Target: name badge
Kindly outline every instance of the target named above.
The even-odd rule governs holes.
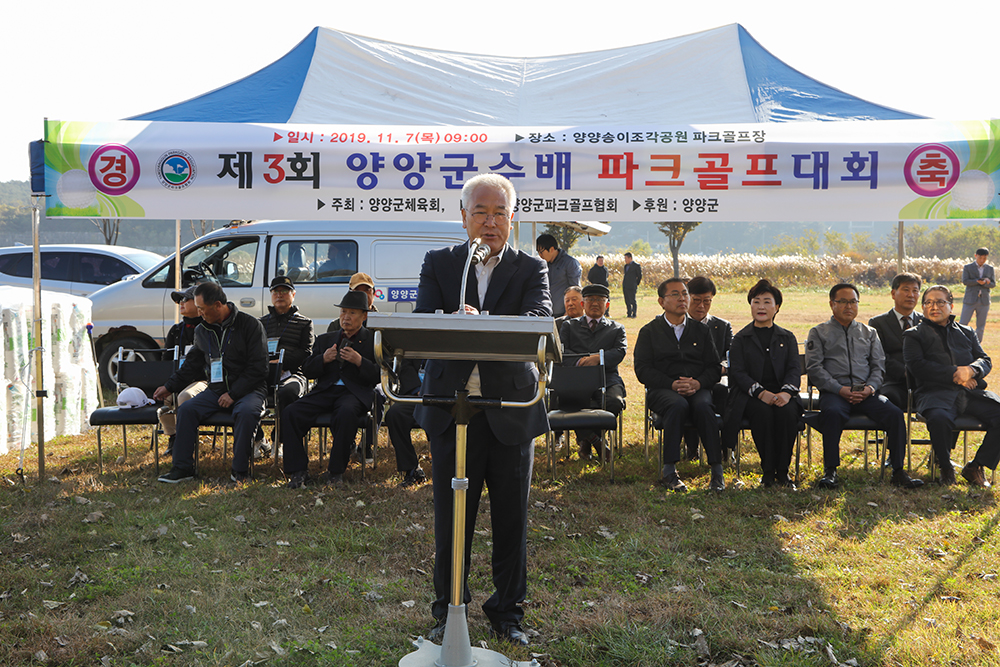
[[[218,383],[223,381],[223,369],[222,358],[212,358],[210,364],[210,383]]]
[[[278,348],[279,338],[267,338],[267,350],[269,355],[273,355],[276,354]]]

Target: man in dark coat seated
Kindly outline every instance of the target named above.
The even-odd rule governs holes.
[[[663,419],[663,465],[660,484],[670,490],[681,492],[688,490],[676,472],[676,464],[681,458],[680,446],[683,425],[690,414],[704,446],[711,469],[710,490],[724,491],[720,432],[710,390],[721,378],[721,367],[710,329],[704,324],[689,317],[687,313],[690,300],[684,281],[679,278],[670,278],[658,285],[658,302],[665,312],[641,328],[637,338],[634,354],[634,365],[637,378],[646,386],[648,406]]]
[[[521,625],[527,586],[527,513],[534,452],[533,439],[549,430],[545,408],[541,400],[529,408],[488,408],[474,413],[467,428],[467,497],[464,602],[472,601],[467,582],[476,517],[484,483],[490,496],[493,549],[492,576],[496,591],[482,606],[496,636],[524,646],[529,640]],[[517,194],[509,180],[498,174],[481,174],[465,182],[461,199],[463,225],[470,239],[479,238],[491,249],[489,258],[470,269],[466,295],[459,295],[463,271],[470,247],[468,243],[428,252],[421,267],[416,313],[454,313],[462,309],[472,317],[485,310],[492,315],[552,316],[546,262],[511,248],[507,244]],[[435,600],[431,606],[436,625],[427,635],[433,642],[443,638],[450,601],[452,549],[453,493],[451,482],[456,470],[456,423],[450,411],[438,407],[418,406],[415,416],[429,436],[432,458],[436,553],[434,572]],[[527,402],[537,394],[538,371],[531,363],[463,360],[428,360],[421,394],[452,397],[463,387],[470,395]]]
[[[891,287],[891,294],[894,304],[893,309],[870,319],[868,324],[877,331],[885,356],[885,372],[881,393],[902,410],[907,410],[907,386],[903,353],[903,332],[919,323],[921,315],[915,311],[920,297],[921,279],[918,275],[911,273],[901,273],[894,277]]]
[[[581,366],[591,366],[600,364],[600,351],[604,351],[605,379],[605,408],[617,416],[625,407],[625,385],[618,372],[618,366],[624,359],[627,352],[627,338],[625,329],[622,325],[604,317],[610,294],[608,287],[597,283],[582,288],[585,315],[563,322],[560,328],[560,337],[563,347],[564,362]],[[605,456],[599,433],[592,431],[576,431],[581,459],[590,459],[592,447],[598,447],[598,456]]]
[[[953,313],[953,296],[947,286],[935,285],[925,291],[922,298],[923,318],[917,327],[909,329],[903,334],[903,352],[907,369],[915,381],[914,395],[915,407],[926,420],[936,459],[941,467],[941,483],[947,485],[956,482],[955,472],[950,460],[950,449],[953,442],[952,431],[957,416],[968,413],[987,425],[986,435],[974,458],[962,470],[963,477],[973,486],[988,487],[982,467],[995,469],[1000,459],[1000,397],[986,389],[985,377],[991,372],[991,359],[983,350],[976,334],[971,328],[956,322]]]
[[[385,413],[384,419],[396,457],[397,469],[403,476],[400,486],[407,487],[424,483],[426,475],[419,465],[419,460],[412,439],[411,431],[419,427],[414,416],[417,404],[405,402],[394,402]],[[402,395],[418,395],[420,390],[424,361],[412,359],[403,359],[396,371],[399,382],[398,392]]]
[[[374,388],[381,376],[375,360],[372,333],[363,326],[368,313],[368,299],[363,292],[348,291],[339,305],[341,330],[323,334],[315,341],[312,354],[302,365],[303,375],[317,381],[310,392],[281,412],[284,453],[284,469],[289,478],[288,488],[298,488],[308,482],[308,456],[304,443],[305,437],[320,415],[333,413],[333,442],[325,481],[331,485],[342,484],[361,420],[374,404]]]

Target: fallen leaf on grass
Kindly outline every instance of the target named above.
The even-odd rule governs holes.
[[[44,650],[40,650],[33,655],[35,659],[41,662],[48,662],[48,656]]]
[[[76,496],[74,499],[77,504],[82,505],[90,504],[90,500],[84,497],[80,496]]]
[[[980,648],[987,651],[992,651],[996,649],[996,645],[985,638],[979,637],[974,637]]]
[[[237,515],[232,519],[238,523],[246,523],[246,518],[242,515]]]
[[[278,546],[290,546],[290,542],[280,540],[276,542],[277,547]]]
[[[52,610],[64,605],[67,603],[57,601],[47,600],[42,601],[43,606],[47,609]]]
[[[603,526],[599,526],[597,534],[605,538],[610,540],[616,538],[616,533],[611,532],[607,527]]]
[[[123,625],[127,622],[133,622],[134,613],[128,610],[119,610],[113,613],[112,620],[116,622],[120,625]]]
[[[282,656],[288,652],[276,643],[277,642],[272,641],[269,645],[270,647],[277,655]]]
[[[172,644],[166,644],[161,647],[161,652],[167,654],[180,654],[184,651],[177,646]]]
[[[259,601],[261,602],[256,602],[252,605],[258,608],[266,606],[270,604],[269,601]]]
[[[89,581],[89,577],[84,573],[77,567],[74,574],[68,582],[66,587],[68,588],[77,585],[85,584]]]
[[[653,575],[645,573],[639,572],[634,575],[637,582],[641,585],[648,586],[653,578]]]
[[[874,502],[870,501],[866,503],[868,504],[867,505],[874,508],[878,508],[878,504]]]
[[[401,603],[404,608],[413,608],[415,605],[415,601],[413,600],[408,600]]]
[[[285,619],[282,618],[277,620],[272,623],[272,627],[279,628],[285,628],[290,626],[289,622]]]
[[[99,521],[104,518],[103,513],[99,511],[95,511],[87,515],[87,517],[83,519],[83,523],[95,523]]]

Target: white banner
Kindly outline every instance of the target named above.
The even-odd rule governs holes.
[[[286,125],[127,121],[107,122],[48,121],[46,127],[47,216],[196,219],[458,220],[460,191],[465,180],[478,173],[499,172],[510,178],[518,192],[517,212],[521,221],[855,221],[946,218],[997,219],[1000,202],[1000,121],[892,121],[618,127],[439,127]]]

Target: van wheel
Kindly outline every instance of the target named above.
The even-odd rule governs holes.
[[[120,348],[124,348],[125,360],[130,361],[135,359],[144,360],[151,360],[151,354],[147,352],[135,352],[136,349],[148,349],[148,342],[133,338],[123,338],[112,341],[105,346],[98,359],[98,366],[101,383],[105,389],[116,390],[118,361]]]

